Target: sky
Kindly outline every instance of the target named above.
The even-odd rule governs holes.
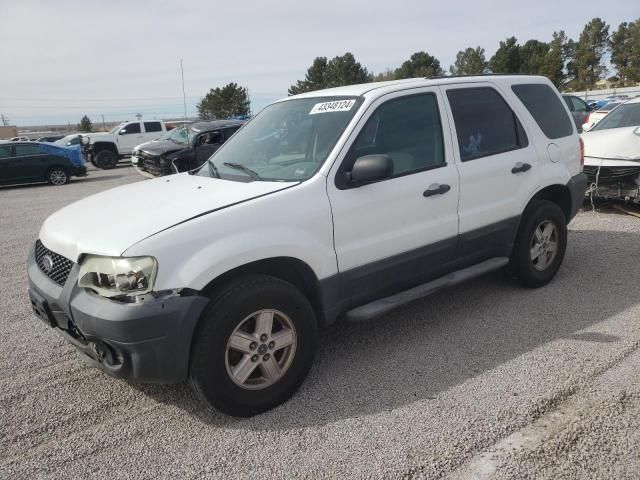
[[[209,89],[235,82],[249,89],[253,112],[286,95],[288,87],[302,77],[316,56],[334,57],[351,51],[359,62],[374,74],[399,65],[417,51],[425,51],[439,59],[447,71],[458,51],[471,46],[485,47],[487,59],[496,51],[499,41],[513,35],[522,43],[529,39],[550,40],[553,31],[562,29],[575,40],[586,23],[598,15],[615,29],[622,22],[640,18],[640,8],[635,0],[544,0],[479,2],[475,0],[446,1],[412,0],[323,0],[311,2],[300,0],[238,0],[221,2],[200,0],[162,2],[141,0],[0,0],[0,112],[16,126],[75,123],[86,113],[93,122],[127,120],[142,112],[143,119],[181,117],[183,113],[180,59],[183,63],[188,116],[197,115],[196,104]]]

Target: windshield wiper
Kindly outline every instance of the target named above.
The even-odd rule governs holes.
[[[256,172],[248,167],[245,166],[241,164],[232,162],[224,162],[223,165],[239,170],[243,171],[245,173],[255,180],[259,180],[260,179],[260,175]]]
[[[220,176],[215,165],[211,159],[208,159],[207,161],[209,169],[209,171],[211,176],[216,178],[220,178]]]

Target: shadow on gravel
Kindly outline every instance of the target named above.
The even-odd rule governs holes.
[[[593,332],[576,333],[622,312],[639,303],[640,268],[640,234],[599,231],[571,231],[565,263],[553,282],[544,288],[529,290],[513,284],[500,273],[495,273],[435,294],[368,323],[356,324],[340,323],[323,331],[314,368],[298,393],[284,405],[252,419],[235,419],[216,413],[195,398],[186,385],[174,387],[150,386],[135,387],[159,401],[176,405],[211,425],[223,425],[227,428],[280,431],[327,424],[342,419],[359,417],[399,408],[417,401],[436,399],[440,393],[554,340],[567,340],[598,342],[616,342],[619,337]]]

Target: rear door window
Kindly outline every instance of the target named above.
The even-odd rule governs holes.
[[[550,86],[543,84],[518,84],[511,87],[513,92],[524,105],[532,116],[546,137],[550,139],[556,139],[569,136],[573,133],[574,129],[573,123],[566,112],[558,96]]]
[[[499,93],[491,87],[473,87],[475,88],[449,89],[447,93],[455,124],[461,160],[467,161],[526,147],[528,140],[520,122],[515,114]]]
[[[5,158],[10,156],[10,147],[8,146],[0,146],[0,158]]]
[[[146,133],[159,132],[163,131],[160,122],[144,122],[144,126]]]
[[[42,153],[38,145],[16,145],[15,148],[16,153],[16,157],[26,156],[33,155],[38,155]]]
[[[573,111],[582,112],[586,112],[588,109],[586,102],[579,98],[574,96],[570,97],[570,98],[573,105]]]

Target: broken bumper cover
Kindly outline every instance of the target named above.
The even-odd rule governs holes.
[[[589,194],[598,198],[624,200],[630,200],[636,203],[640,203],[640,161],[636,160],[612,159],[605,159],[590,157],[585,158],[585,165],[584,169],[589,181]]]
[[[586,173],[580,173],[580,174],[573,176],[566,185],[570,192],[571,198],[571,213],[568,221],[574,218],[583,203],[588,184],[588,179]]]
[[[141,382],[174,383],[186,380],[188,373],[189,359],[192,336],[201,313],[209,300],[198,295],[155,298],[139,303],[125,303],[98,296],[77,286],[78,265],[74,264],[65,285],[61,287],[42,272],[35,260],[35,251],[32,245],[28,261],[29,297],[35,314],[48,325],[56,330],[79,350],[90,364],[115,377]]]

